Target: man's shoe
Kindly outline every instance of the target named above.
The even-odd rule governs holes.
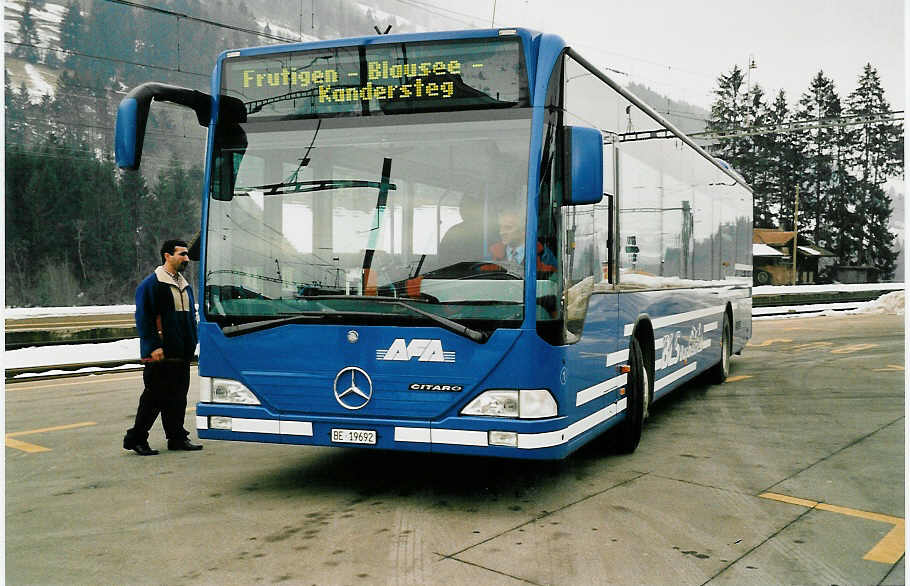
[[[184,438],[186,439],[175,441],[168,441],[168,449],[171,450],[196,451],[204,449],[202,445],[196,444],[191,443],[188,438]]]
[[[141,456],[148,456],[160,454],[158,450],[151,449],[147,442],[144,442],[133,445],[131,449]]]

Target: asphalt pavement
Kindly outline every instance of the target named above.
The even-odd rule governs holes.
[[[607,435],[561,462],[545,463],[385,452],[350,448],[326,448],[206,441],[203,452],[168,452],[158,424],[149,441],[163,453],[141,458],[119,446],[125,429],[131,425],[141,384],[141,372],[6,384],[6,582],[13,584],[119,583],[216,584],[290,583],[294,584],[905,584],[904,539],[904,323],[902,315],[858,315],[755,322],[753,342],[733,362],[729,382],[715,387],[698,380],[654,405],[637,452],[617,456]]]

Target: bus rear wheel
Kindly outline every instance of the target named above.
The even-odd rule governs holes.
[[[721,360],[710,370],[710,378],[714,384],[720,384],[726,381],[730,372],[730,366],[732,351],[732,329],[729,314],[725,312],[721,341]]]
[[[626,417],[616,428],[615,444],[617,452],[624,453],[630,453],[634,452],[640,441],[645,414],[645,397],[650,394],[648,373],[645,367],[642,353],[638,340],[634,337],[630,340],[629,356],[630,373],[629,371],[626,387]]]

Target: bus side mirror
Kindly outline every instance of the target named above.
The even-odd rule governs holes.
[[[160,101],[169,101],[193,109],[201,126],[208,127],[212,109],[212,98],[208,94],[182,87],[157,83],[145,83],[131,90],[118,106],[115,130],[115,154],[117,166],[124,169],[137,170],[140,164],[150,104],[153,99]]]
[[[564,171],[566,180],[563,205],[579,205],[599,203],[602,199],[604,190],[603,181],[603,137],[598,129],[576,126],[567,126],[563,130]]]

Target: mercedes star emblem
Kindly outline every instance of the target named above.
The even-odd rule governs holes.
[[[347,332],[347,339],[349,343],[355,343],[359,340],[359,336],[358,332],[354,330],[351,330]]]
[[[370,401],[372,394],[372,382],[368,374],[362,369],[355,367],[346,367],[336,375],[333,386],[335,397],[339,404],[349,410],[355,410],[363,408]]]

